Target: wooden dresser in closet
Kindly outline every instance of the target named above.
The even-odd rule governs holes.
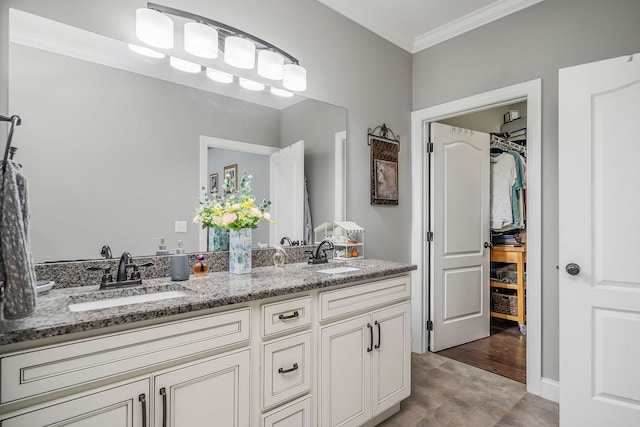
[[[518,322],[521,332],[525,333],[526,329],[525,322],[526,318],[525,309],[525,294],[526,284],[525,279],[526,245],[521,246],[495,246],[491,248],[491,255],[490,260],[493,262],[508,263],[512,263],[516,264],[517,272],[517,279],[515,284],[499,282],[495,280],[490,280],[490,286],[494,288],[516,290],[518,311],[516,316],[507,314],[499,313],[493,311],[489,314],[493,317],[510,320]]]

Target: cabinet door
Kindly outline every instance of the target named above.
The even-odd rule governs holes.
[[[60,427],[64,426],[81,427],[146,427],[149,416],[149,380],[145,379],[86,394],[72,396],[49,406],[1,421],[0,426],[5,427],[36,427],[53,426]]]
[[[321,361],[320,384],[321,398],[320,407],[321,427],[335,426],[358,426],[370,418],[371,410],[370,384],[371,352],[372,346],[370,316],[366,315],[321,328]]]
[[[411,367],[411,360],[410,301],[396,306],[377,311],[372,314],[374,329],[374,343],[372,373],[373,371],[372,382],[373,414],[374,417],[410,395]]]
[[[240,352],[220,356],[184,366],[158,375],[154,377],[155,409],[155,427],[171,426],[175,427],[194,426],[244,427],[249,425],[250,407],[250,379],[249,375],[250,361],[250,352],[248,349]]]

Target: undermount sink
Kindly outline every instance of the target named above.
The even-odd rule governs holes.
[[[341,267],[337,267],[315,270],[320,273],[331,274],[337,274],[356,271],[361,270],[361,268],[346,266],[339,266]]]
[[[89,296],[84,296],[81,302],[73,302],[68,305],[70,312],[79,312],[95,310],[120,306],[165,300],[184,297],[188,295],[186,292],[171,287],[166,289],[145,289],[145,293],[139,293],[132,295],[119,296],[109,297],[103,294],[96,294]]]

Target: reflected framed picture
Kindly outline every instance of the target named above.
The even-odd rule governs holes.
[[[210,193],[214,194],[219,192],[218,191],[219,187],[218,183],[220,181],[218,180],[219,174],[217,173],[212,173],[214,174],[210,174]]]
[[[224,178],[229,180],[231,183],[230,188],[231,188],[236,191],[237,191],[238,187],[237,176],[237,164],[233,164],[224,167]],[[228,192],[226,186],[225,188],[225,192]]]

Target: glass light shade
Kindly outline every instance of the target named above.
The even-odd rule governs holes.
[[[270,90],[272,94],[283,97],[291,97],[294,95],[293,93],[279,88],[271,87]]]
[[[239,80],[239,85],[244,88],[250,90],[255,91],[259,91],[264,90],[265,86],[264,84],[251,80],[240,77]]]
[[[158,48],[167,49],[173,48],[174,42],[173,38],[174,36],[173,21],[167,16],[157,11],[146,8],[138,8],[136,11],[136,37],[145,43]]]
[[[258,52],[258,57],[257,72],[259,75],[268,79],[277,80],[282,80],[284,73],[284,57],[281,55],[275,52],[267,50],[262,50]]]
[[[227,84],[232,82],[233,80],[233,75],[225,72],[210,68],[206,68],[206,76],[210,79],[220,83],[224,83]]]
[[[178,58],[171,56],[170,59],[170,65],[174,68],[181,71],[191,73],[197,73],[201,71],[201,65],[188,61]]]
[[[218,33],[216,29],[204,24],[196,22],[189,22],[184,25],[184,47],[187,52],[199,57],[211,59],[218,57]]]
[[[225,62],[235,67],[245,69],[252,69],[255,65],[255,44],[249,40],[235,36],[230,36],[225,38],[224,59]]]
[[[134,52],[139,54],[145,56],[158,59],[164,58],[166,56],[165,54],[145,47],[137,45],[132,44],[128,44],[129,49]]]
[[[288,89],[295,91],[305,91],[307,87],[306,76],[306,70],[305,68],[295,64],[285,64],[284,69],[283,86]]]

